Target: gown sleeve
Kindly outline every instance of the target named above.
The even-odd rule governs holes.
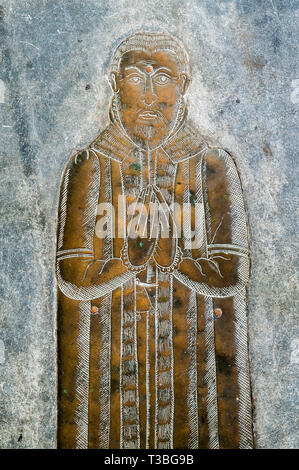
[[[94,252],[95,227],[97,214],[101,177],[99,157],[89,148],[74,155],[71,159],[64,174],[61,190],[58,217],[58,231],[56,273],[58,285],[61,291],[68,297],[75,300],[91,300],[102,296],[112,291],[133,275],[122,269],[118,269],[121,260],[95,259]],[[102,271],[109,264],[114,269],[108,269],[106,275]],[[111,262],[116,261],[113,266]]]
[[[212,297],[225,297],[233,295],[248,284],[250,264],[249,260],[248,237],[247,221],[241,185],[237,169],[233,160],[228,153],[220,149],[208,149],[202,159],[202,170],[201,174],[202,182],[204,224],[205,228],[205,247],[204,254],[196,259],[199,269],[193,262],[194,268],[186,275],[177,270],[174,275],[183,282],[198,293]],[[193,261],[195,258],[192,252]]]

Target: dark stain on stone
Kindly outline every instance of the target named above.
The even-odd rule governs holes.
[[[268,156],[272,157],[273,155],[271,148],[269,144],[270,143],[265,142],[262,149],[263,149],[263,153],[267,156]]]
[[[267,62],[263,57],[259,56],[249,56],[245,58],[244,61],[245,66],[250,70],[248,71],[254,72],[262,70],[265,66]]]
[[[20,99],[19,88],[19,71],[13,66],[9,49],[5,48],[2,55],[4,64],[4,68],[7,72],[7,80],[10,86],[11,105],[14,115],[15,128],[18,138],[18,144],[20,151],[20,156],[22,160],[24,174],[27,178],[33,175],[36,167],[35,157],[38,152],[32,147],[30,136],[30,119],[27,114],[26,107],[23,100]]]
[[[162,110],[166,108],[166,103],[162,102],[161,103],[160,102],[158,106],[160,107],[158,108]]]
[[[232,361],[230,357],[222,355],[217,355],[216,358],[216,365],[217,369],[220,374],[230,375],[231,373]]]
[[[190,199],[190,204],[193,206],[195,206],[196,198],[195,192],[192,190],[189,191],[190,194],[189,199],[190,197],[189,201]]]
[[[238,97],[236,100],[237,105],[238,104],[240,103],[240,99]]]
[[[85,90],[89,90],[91,87],[88,83],[85,87]]]
[[[201,419],[200,419],[202,424],[205,424],[207,420],[207,416],[206,413],[203,413],[201,417]]]
[[[276,54],[280,46],[282,41],[280,39],[278,36],[274,36],[274,37],[272,42],[274,51]]]
[[[207,174],[209,175],[216,174],[216,170],[213,168],[209,166],[207,166]]]
[[[4,8],[1,4],[0,7],[0,21],[3,21],[5,16],[5,13]]]
[[[174,308],[180,308],[182,305],[182,300],[179,298],[174,298],[174,302],[173,304]]]
[[[22,430],[19,436],[18,441],[19,442],[21,442],[23,437],[22,432]]]

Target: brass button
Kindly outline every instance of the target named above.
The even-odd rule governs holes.
[[[223,313],[221,308],[217,308],[215,309],[214,310],[214,315],[218,318],[220,318],[222,316],[222,312]]]
[[[92,306],[91,309],[91,313],[94,314],[98,313],[98,309],[99,310],[97,306]]]

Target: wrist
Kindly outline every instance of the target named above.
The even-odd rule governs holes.
[[[159,258],[155,256],[156,265],[161,272],[170,273],[178,269],[183,259],[183,254],[180,248],[180,247],[177,246],[175,255],[172,259],[170,264],[168,265],[164,265],[159,263]]]
[[[130,271],[135,272],[139,272],[143,271],[146,267],[147,261],[144,263],[140,265],[135,265],[131,263],[128,252],[128,244],[127,240],[126,240],[123,245],[123,246],[120,251],[120,258],[123,265],[124,266]]]

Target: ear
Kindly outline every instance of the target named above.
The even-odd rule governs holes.
[[[113,92],[116,93],[118,93],[119,89],[118,80],[118,74],[114,72],[110,73],[109,82]]]
[[[179,80],[180,92],[183,96],[185,94],[188,88],[190,81],[190,79],[188,75],[184,72],[179,74]]]

